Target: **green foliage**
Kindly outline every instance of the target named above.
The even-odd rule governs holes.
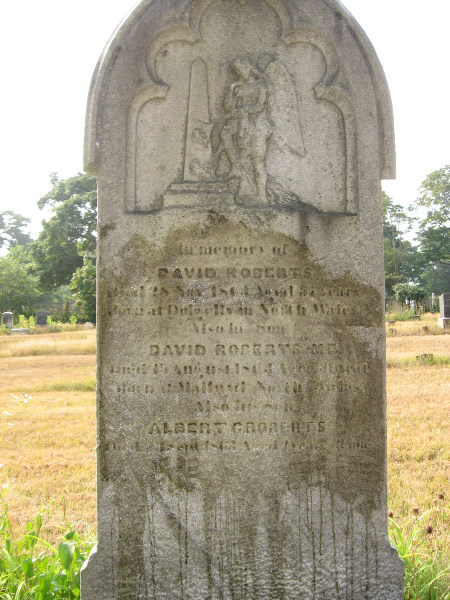
[[[87,557],[86,552],[90,550],[91,544],[82,545],[75,531],[70,526],[57,548],[41,537],[41,533],[43,521],[41,514],[27,524],[27,532],[23,537],[16,539],[6,505],[0,517],[0,598],[7,600],[46,600],[65,599],[76,600],[80,598],[80,570]]]
[[[12,211],[5,211],[0,214],[0,249],[4,246],[9,248],[17,246],[24,246],[30,243],[32,240],[29,234],[24,231],[30,222],[30,219],[23,216]]]
[[[426,265],[421,274],[421,278],[425,286],[432,291],[438,296],[443,293],[450,292],[450,264],[440,263]]]
[[[40,295],[39,282],[37,278],[33,275],[29,274],[27,267],[19,262],[8,257],[0,257],[0,307],[2,312],[6,311],[10,311],[16,314],[23,312],[22,306],[29,315],[33,310],[34,303],[38,300]]]
[[[386,294],[389,298],[394,294],[393,289],[396,284],[418,279],[420,276],[420,267],[419,269],[420,258],[417,247],[413,246],[409,241],[401,239],[397,240],[397,247],[393,247],[390,239],[384,237],[384,244],[385,285]]]
[[[30,250],[30,245],[25,246],[21,245],[16,245],[14,246],[10,246],[7,256],[10,260],[13,260],[27,267],[30,272],[32,271],[32,258]]]
[[[450,263],[450,164],[429,174],[421,185],[419,197],[412,208],[426,208],[426,214],[420,224],[418,238],[425,263]]]
[[[407,215],[401,205],[394,204],[393,199],[384,192],[382,192],[383,225],[383,231],[384,237],[390,239],[392,246],[396,247],[398,244],[399,238],[407,231],[411,230],[412,218]]]
[[[399,310],[395,312],[393,312],[388,315],[386,320],[392,320],[404,322],[407,321],[413,321],[415,315],[414,311],[410,310]]]
[[[96,248],[97,192],[96,178],[81,174],[65,180],[61,180],[54,174],[51,179],[52,187],[49,193],[39,200],[38,204],[40,208],[51,205],[54,215],[47,221],[42,221],[43,228],[38,238],[32,245],[32,251],[37,270],[43,289],[49,289],[69,283],[75,270],[83,265],[83,254],[94,255]]]
[[[0,335],[11,335],[11,331],[10,329],[6,327],[6,325],[2,323],[1,325],[0,323]]]
[[[408,283],[399,283],[393,286],[393,290],[396,300],[400,302],[402,306],[406,303],[410,303],[412,301],[419,303],[423,302],[427,296],[427,291],[422,287],[416,284]]]
[[[61,322],[52,318],[51,316],[47,316],[46,321],[47,325],[49,326],[48,331],[48,332],[53,333],[58,333],[63,331],[64,329],[64,324]]]
[[[450,566],[443,567],[439,565],[434,546],[435,540],[432,528],[426,524],[426,520],[432,510],[424,512],[421,516],[411,518],[402,528],[393,519],[389,519],[391,528],[391,541],[396,548],[405,565],[405,600],[450,600],[449,572]]]
[[[94,263],[86,257],[84,257],[83,266],[77,269],[71,280],[70,287],[74,293],[76,306],[79,308],[82,318],[95,323],[96,319],[96,267]]]
[[[400,205],[394,204],[393,200],[384,191],[382,195],[383,219],[384,253],[385,273],[385,282],[386,294],[389,298],[393,293],[393,288],[395,284],[415,279],[417,275],[417,269],[419,260],[417,248],[408,241],[403,238],[404,233],[410,230],[412,222],[412,218],[408,216]]]

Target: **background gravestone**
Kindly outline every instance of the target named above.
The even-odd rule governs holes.
[[[444,329],[450,327],[450,293],[443,293],[439,298],[440,312],[440,316],[438,320],[438,325]]]
[[[3,312],[1,316],[2,318],[2,324],[6,326],[7,328],[11,329],[13,326],[13,313],[11,312]]]
[[[200,0],[163,3],[144,0],[125,21],[104,52],[94,76],[88,106],[85,158],[87,171],[99,175],[98,281],[98,546],[82,573],[82,599],[228,600],[400,600],[403,596],[403,565],[387,540],[384,283],[380,178],[395,175],[391,104],[383,72],[367,37],[341,4],[333,0]]]
[[[38,311],[36,314],[36,324],[39,326],[46,326],[47,324],[47,317],[51,316],[51,313],[48,311]]]

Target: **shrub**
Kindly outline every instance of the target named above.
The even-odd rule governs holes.
[[[62,332],[64,328],[62,322],[55,320],[53,320],[51,316],[47,316],[46,322],[49,327],[49,332],[54,333]]]
[[[450,600],[450,590],[449,579],[450,569],[448,565],[444,566],[440,564],[441,558],[437,542],[437,533],[429,523],[428,519],[433,511],[438,508],[426,511],[421,516],[416,508],[413,513],[414,516],[401,527],[391,518],[389,519],[391,527],[391,541],[396,548],[405,565],[405,600]],[[446,522],[444,526],[448,528],[448,515],[444,509],[441,519]]]
[[[78,268],[73,275],[70,285],[70,287],[75,297],[75,304],[80,311],[82,318],[88,321],[96,323],[96,267],[93,261],[85,256],[83,260],[83,266]]]
[[[10,311],[16,314],[22,312],[23,305],[27,314],[32,313],[34,304],[39,298],[40,294],[39,285],[37,277],[29,274],[27,266],[19,263],[6,257],[0,257],[0,305],[1,311]]]
[[[40,536],[43,522],[42,514],[37,515],[34,520],[27,523],[27,533],[22,537],[16,539],[6,505],[3,512],[0,516],[0,598],[7,600],[25,599],[42,600],[68,599],[73,600],[80,598],[80,570],[86,559],[92,544],[81,544],[76,532],[69,527],[57,548]]]

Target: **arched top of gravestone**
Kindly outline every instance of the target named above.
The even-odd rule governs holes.
[[[264,147],[268,191],[278,204],[288,205],[294,189],[307,189],[299,174],[304,173],[310,187],[305,194],[312,208],[326,214],[358,214],[362,169],[360,149],[366,148],[376,162],[380,178],[395,178],[395,152],[392,107],[385,75],[373,47],[361,27],[338,0],[248,0],[242,3],[219,0],[178,0],[168,3],[161,0],[143,0],[128,15],[110,39],[99,61],[92,80],[87,111],[84,164],[87,172],[97,174],[124,166],[126,212],[148,212],[161,207],[164,194],[186,192],[184,183],[209,184],[215,179],[216,193],[220,193],[217,173],[233,172],[232,147],[227,148],[225,122],[231,111],[227,98],[249,72],[254,84],[250,95],[258,91],[260,104],[264,104],[270,129]],[[298,168],[283,174],[287,154],[298,158]],[[330,190],[340,188],[342,197],[334,207],[326,198],[335,195]],[[223,166],[216,161],[212,177],[211,165],[220,153]],[[335,182],[329,191],[323,187],[323,181]],[[123,155],[111,159],[114,148]],[[241,177],[240,189],[245,191],[245,177]],[[320,164],[321,157],[329,156],[336,156]],[[296,198],[297,205],[303,205],[303,197]]]

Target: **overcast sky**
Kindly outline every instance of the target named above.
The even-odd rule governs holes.
[[[0,41],[3,82],[1,100],[2,110],[1,139],[2,192],[0,210],[13,210],[33,219],[33,234],[38,233],[43,215],[36,206],[36,201],[50,189],[49,176],[54,170],[64,179],[82,170],[82,153],[85,106],[91,76],[103,47],[116,26],[135,4],[134,0],[5,0],[0,10],[3,26]],[[385,69],[393,100],[397,143],[397,181],[384,183],[383,187],[397,202],[408,206],[416,197],[418,188],[427,174],[449,163],[450,118],[450,75],[448,66],[450,57],[450,0],[352,0],[343,0],[346,6],[363,27],[371,40]]]

